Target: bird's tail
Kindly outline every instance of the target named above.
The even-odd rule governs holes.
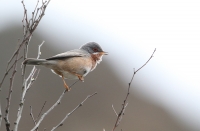
[[[47,61],[48,60],[42,59],[28,58],[25,60],[24,60],[22,64],[27,65],[45,65]]]

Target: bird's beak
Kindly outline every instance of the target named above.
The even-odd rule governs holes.
[[[108,55],[108,52],[103,52],[105,51],[101,52],[103,56],[104,55]]]

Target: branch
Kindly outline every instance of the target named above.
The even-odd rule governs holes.
[[[35,18],[33,19],[28,19],[27,10],[25,6],[24,1],[22,0],[22,4],[24,9],[24,15],[22,20],[23,28],[23,38],[21,43],[19,39],[19,44],[17,48],[9,60],[7,64],[7,65],[4,76],[0,84],[0,92],[3,84],[9,72],[13,71],[12,72],[10,79],[9,91],[8,92],[7,103],[5,111],[5,117],[4,117],[6,128],[7,131],[10,131],[9,112],[11,97],[13,89],[14,78],[17,70],[16,71],[18,62],[21,58],[19,58],[19,55],[23,49],[24,51],[23,58],[25,59],[27,58],[28,50],[28,46],[30,41],[32,37],[33,32],[34,32],[45,13],[46,8],[50,1],[51,0],[48,0],[44,2],[42,2],[42,5],[38,8],[37,8],[38,6],[39,0],[37,3],[35,9],[32,13],[32,18]],[[35,66],[32,70],[31,73],[27,79],[25,77],[25,66],[22,71],[23,84],[22,91],[22,96],[20,102],[19,109],[17,115],[17,119],[14,124],[14,131],[17,131],[18,129],[18,125],[21,118],[22,111],[23,109],[23,105],[25,100],[24,98],[27,91],[35,80],[34,75],[36,71]],[[39,50],[38,56],[38,58],[41,54]],[[40,12],[40,15],[36,15],[38,14],[35,12]],[[31,78],[28,85],[27,84],[27,83],[30,78]],[[13,63],[13,64],[10,63],[14,62]]]
[[[32,111],[32,106],[30,106],[30,115],[34,123],[35,126],[36,124],[36,120],[34,118]]]
[[[67,90],[66,88],[60,96],[58,100],[44,113],[40,118],[37,123],[31,130],[31,131],[35,131],[39,126],[43,120],[54,108],[60,104],[62,99],[64,95],[67,91]],[[68,87],[70,87],[77,83],[79,80],[77,80],[77,81],[73,83],[73,84]]]
[[[18,126],[21,119],[21,117],[23,110],[25,99],[26,94],[27,92],[30,88],[36,79],[37,79],[38,75],[38,73],[34,79],[34,76],[37,70],[35,66],[33,67],[31,72],[27,78],[26,79],[24,75],[25,71],[25,66],[24,68],[23,75],[24,81],[22,89],[22,93],[19,106],[17,114],[17,118],[14,124],[15,124],[14,127],[14,131],[17,131],[18,130]],[[38,47],[38,52],[37,59],[39,58],[41,54],[40,49],[44,42],[44,40]],[[39,74],[39,71],[38,72]]]
[[[14,66],[17,62],[23,58],[23,56],[22,56],[18,59],[16,60],[18,61],[14,61],[14,62],[10,67],[10,68],[7,67],[6,71],[2,80],[0,84],[0,90],[1,92],[1,88],[4,81],[6,77],[10,71]],[[9,66],[9,65],[8,64],[8,66]]]
[[[117,117],[118,115],[113,105],[112,104],[112,108],[114,112],[116,115]]]
[[[152,58],[156,50],[157,49],[155,49],[150,57],[145,64],[140,67],[140,68],[135,71],[135,70],[134,68],[134,72],[131,79],[130,83],[128,85],[128,90],[125,98],[123,104],[122,102],[122,106],[120,112],[118,113],[116,121],[112,131],[114,131],[116,128],[120,123],[124,114],[126,108],[128,104],[127,101],[128,97],[130,93],[130,89],[133,79],[137,72],[143,68]]]
[[[45,101],[37,117],[36,122],[39,117],[43,109],[46,104],[47,101]]]
[[[97,92],[96,92],[91,95],[89,95],[77,106],[69,113],[67,114],[59,124],[54,127],[53,127],[51,131],[53,131],[57,129],[58,127],[62,126],[64,121],[74,112],[80,107],[83,106],[84,102],[88,99],[97,94]]]
[[[11,75],[10,80],[10,84],[8,93],[8,97],[6,98],[7,100],[7,102],[5,110],[5,117],[4,118],[6,126],[6,130],[9,131],[10,131],[10,128],[9,115],[10,104],[12,91],[13,91],[13,84],[15,75],[17,71],[17,64],[19,53],[17,53],[15,57],[16,57],[15,60],[13,67],[12,77]]]

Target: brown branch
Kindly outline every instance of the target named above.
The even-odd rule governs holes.
[[[10,106],[11,96],[13,89],[14,78],[17,71],[17,64],[19,57],[18,59],[19,55],[19,51],[16,55],[16,58],[13,66],[13,70],[12,74],[10,78],[10,84],[8,93],[8,97],[6,98],[7,100],[7,102],[5,110],[5,117],[4,117],[6,128],[7,131],[10,131],[10,127],[9,116],[9,112]]]
[[[58,127],[62,126],[65,120],[74,112],[80,107],[83,106],[84,102],[88,99],[92,97],[98,93],[96,92],[91,95],[89,95],[77,106],[69,113],[65,116],[59,124],[54,127],[53,127],[51,131],[53,131],[57,129]]]
[[[137,72],[143,68],[152,58],[156,50],[157,49],[155,49],[150,57],[146,62],[146,63],[141,66],[140,68],[135,71],[135,70],[134,68],[134,72],[132,76],[131,80],[128,85],[128,90],[125,98],[122,104],[122,106],[120,112],[118,113],[116,121],[112,131],[114,131],[116,128],[120,123],[124,114],[126,108],[128,104],[127,101],[128,97],[130,93],[130,89],[133,79]]]
[[[6,77],[10,71],[16,63],[17,62],[23,58],[23,56],[22,56],[18,59],[16,60],[18,61],[14,61],[14,63],[9,67],[11,68],[7,69],[2,80],[0,84],[0,90],[1,92],[1,87]]]
[[[0,84],[0,90],[1,92],[2,85],[6,77],[10,71],[14,66],[16,63],[17,62],[21,59],[20,57],[20,59],[16,61],[16,59],[14,62],[11,66],[10,65],[16,55],[20,54],[19,53],[20,48],[21,50],[21,45],[19,45],[19,46],[13,54],[7,63],[7,65],[5,73],[3,78]],[[10,67],[9,69],[9,65]],[[19,41],[18,40],[18,42],[19,42]]]

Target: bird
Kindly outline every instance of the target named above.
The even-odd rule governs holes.
[[[70,50],[66,52],[58,54],[49,58],[45,59],[28,58],[24,60],[22,64],[24,65],[28,65],[43,66],[48,68],[52,70],[51,71],[61,77],[65,87],[67,91],[70,91],[70,89],[68,85],[66,84],[65,79],[78,79],[83,82],[84,82],[84,78],[87,74],[95,69],[98,63],[99,64],[102,60],[102,58],[104,55],[108,55],[108,52],[103,51],[101,47],[98,43],[94,42],[88,42],[80,47],[79,49]]]

